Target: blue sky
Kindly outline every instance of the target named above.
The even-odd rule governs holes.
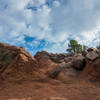
[[[100,0],[0,0],[0,42],[8,43],[13,45],[20,46],[24,46],[28,52],[29,50],[29,52],[34,55],[37,51],[47,50],[45,51],[56,53],[66,52],[67,45],[70,39],[74,39],[78,41],[80,42],[78,43],[84,44],[90,46],[94,46],[94,47],[100,43]]]

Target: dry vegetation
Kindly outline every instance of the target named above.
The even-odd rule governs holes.
[[[0,64],[3,65],[8,65],[9,63],[12,59],[12,54],[8,51],[10,50],[0,48]]]

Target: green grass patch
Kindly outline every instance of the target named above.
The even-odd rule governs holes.
[[[12,53],[8,50],[6,49],[0,48],[0,64],[3,65],[8,65],[12,59],[13,57]]]

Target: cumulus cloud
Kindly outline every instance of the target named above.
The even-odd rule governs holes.
[[[0,0],[0,38],[1,42],[5,42],[18,45],[25,46],[28,48],[28,46],[26,46],[27,42],[26,40],[25,42],[25,38],[26,34],[27,36],[36,38],[37,39],[32,41],[27,44],[31,46],[37,45],[36,49],[41,47],[38,46],[41,44],[40,40],[44,40],[46,45],[44,45],[44,48],[42,47],[43,50],[48,50],[48,52],[50,47],[52,52],[63,52],[66,50],[67,44],[70,39],[75,39],[79,41],[80,43],[85,44],[89,46],[95,46],[100,43],[100,5],[100,0],[8,0]]]
[[[60,2],[55,0],[53,3],[54,6],[59,7],[60,6]]]

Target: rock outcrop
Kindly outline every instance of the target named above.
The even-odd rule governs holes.
[[[7,81],[15,81],[26,80],[30,80],[28,79],[32,78],[34,79],[35,69],[36,71],[38,67],[38,63],[34,58],[34,57],[27,52],[25,50],[23,47],[19,47],[13,46],[6,44],[0,43],[0,75],[2,78],[3,79]]]
[[[81,54],[76,55],[69,53],[56,54],[50,53],[44,51],[36,53],[37,54],[33,57],[32,55],[25,51],[26,50],[22,47],[11,46],[11,45],[0,43],[0,81],[2,78],[2,80],[10,82],[16,82],[24,80],[39,80],[47,78],[52,78],[64,81],[69,81],[71,80],[80,78],[89,80],[98,81],[100,80],[100,52],[97,50],[93,48],[90,48],[86,51],[85,51]]]
[[[39,68],[41,71],[45,76],[61,80],[65,80],[63,81],[67,80],[68,82],[68,79],[72,79],[78,75],[80,71],[81,70],[83,69],[86,63],[85,60],[85,58],[81,55],[74,56],[72,53],[72,55],[70,54],[65,53],[67,54],[51,54],[47,52],[43,51],[44,52],[39,52],[34,56],[37,61],[38,61],[39,67]]]
[[[90,48],[87,50],[88,52],[86,56],[85,55],[86,65],[83,71],[82,71],[80,76],[83,78],[84,78],[91,81],[100,81],[100,51],[97,50],[93,48]]]
[[[49,77],[65,81],[73,80],[75,78],[77,79],[83,77],[84,79],[88,79],[88,81],[91,77],[91,80],[96,80],[94,79],[98,80],[97,79],[99,80],[100,74],[99,69],[100,71],[100,52],[97,50],[93,48],[89,48],[86,52],[85,50],[84,53],[77,55],[61,54],[51,54],[47,52],[38,52],[35,56],[35,58],[38,62],[41,69],[42,71],[43,69],[43,74],[48,75],[48,77]]]

